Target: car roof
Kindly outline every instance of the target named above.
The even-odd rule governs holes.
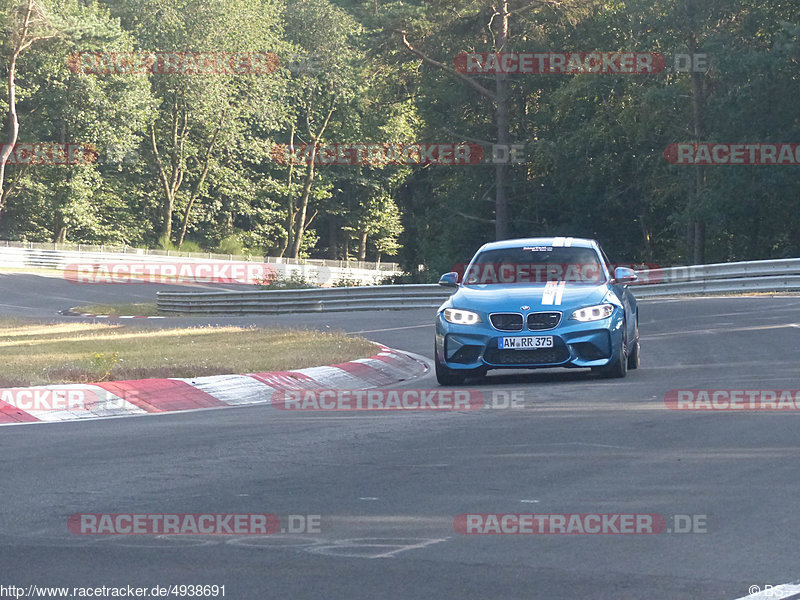
[[[536,238],[524,238],[498,241],[485,244],[479,249],[480,251],[513,248],[529,246],[543,246],[566,247],[591,248],[597,248],[598,244],[595,240],[582,238],[568,237],[540,237]]]

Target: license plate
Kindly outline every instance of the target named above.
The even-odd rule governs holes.
[[[514,337],[505,337],[499,339],[498,348],[501,349],[527,350],[545,348],[552,348],[554,343],[554,336],[516,336]]]

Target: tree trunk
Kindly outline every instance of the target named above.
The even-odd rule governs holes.
[[[495,237],[497,241],[509,238],[507,197],[505,193],[506,183],[507,166],[503,161],[495,165]],[[509,129],[508,83],[506,74],[498,72],[495,76],[496,88],[496,114],[497,144],[503,147],[508,147],[510,138]],[[497,53],[505,52],[508,40],[509,14],[509,8],[507,0],[501,0],[499,10],[495,16],[499,21],[497,29]]]
[[[162,212],[161,216],[162,222],[161,237],[164,241],[165,244],[169,244],[171,240],[172,226],[172,217],[174,210],[175,197],[174,194],[167,192],[166,197],[166,201],[162,207]]]
[[[315,162],[318,144],[326,129],[335,108],[336,97],[334,98],[324,121],[315,135],[311,133],[308,115],[307,116],[308,133],[312,138],[311,142],[310,163],[308,166],[302,191],[297,208],[297,215],[294,221],[294,237],[290,256],[295,259],[298,258],[303,239],[304,234],[310,222],[306,220],[310,195],[315,175]],[[309,104],[309,113],[313,105],[313,96]]]
[[[5,195],[3,192],[4,188],[5,174],[6,164],[13,150],[18,138],[19,128],[19,124],[16,109],[15,87],[16,55],[10,61],[8,76],[8,84],[9,106],[8,112],[9,134],[5,144],[0,149],[0,223],[2,223]]]
[[[57,193],[53,201],[54,222],[53,233],[53,241],[57,244],[64,244],[67,240],[67,227],[65,223],[66,219],[65,213],[69,210],[68,203],[70,195],[70,189],[73,178],[73,166],[65,166],[66,171],[65,178],[65,184],[61,193]],[[69,136],[64,121],[60,121],[59,128],[58,140],[61,144],[65,144]]]
[[[368,234],[365,229],[359,232],[359,249],[358,260],[362,262],[366,260]]]
[[[337,260],[339,256],[338,240],[339,236],[339,224],[336,217],[333,215],[329,215],[328,222],[328,236],[329,240],[328,253],[328,258],[332,260]]]
[[[158,148],[155,131],[155,125],[151,123],[151,147],[154,154],[157,167],[165,196],[165,201],[162,207],[161,216],[162,220],[161,237],[167,245],[171,242],[172,220],[176,198],[183,181],[185,172],[183,166],[185,142],[188,132],[188,114],[184,110],[182,122],[176,95],[173,102],[172,113],[172,135],[170,153],[170,164],[165,166]],[[167,174],[167,166],[171,169],[171,174]]]
[[[291,253],[291,258],[298,258],[302,243],[303,236],[306,228],[306,220],[309,198],[315,175],[315,166],[314,161],[316,154],[316,143],[311,152],[311,162],[308,166],[303,189],[299,202],[295,223],[294,242],[292,246]]]
[[[16,45],[9,61],[7,81],[8,97],[8,110],[7,117],[9,129],[8,137],[5,144],[0,148],[0,223],[2,223],[5,196],[3,192],[4,188],[6,164],[18,140],[19,124],[16,106],[16,89],[15,80],[17,60],[22,50],[29,25],[29,21],[32,8],[32,0],[29,0],[27,12],[19,40]]]
[[[495,109],[495,123],[497,134],[497,144],[508,145],[510,137],[509,125],[508,75],[501,73],[495,74],[495,92],[491,91],[467,75],[458,71],[446,64],[435,60],[416,48],[408,41],[406,32],[401,30],[402,42],[410,52],[425,62],[449,73],[471,87],[480,94],[494,103]],[[508,235],[508,216],[506,186],[507,164],[497,163],[495,167],[495,236],[497,240],[507,239]],[[495,52],[502,52],[507,49],[509,32],[509,19],[511,12],[508,0],[501,0],[498,8],[492,7],[494,11],[489,25],[497,42]],[[533,2],[526,7],[531,7],[537,3]]]
[[[183,215],[181,232],[178,241],[177,248],[180,249],[184,241],[185,236],[192,207],[195,200],[194,193],[190,198]]]
[[[644,215],[640,214],[639,219],[640,227],[642,235],[642,239],[645,250],[645,260],[650,263],[653,259],[653,249],[651,239],[651,232],[648,228],[646,224]]]
[[[293,247],[293,240],[295,212],[294,198],[292,189],[294,169],[294,162],[290,159],[287,178],[287,186],[288,204],[285,223],[286,229],[286,236],[284,242],[279,250],[278,256],[283,257],[285,252],[289,249]],[[295,126],[292,124],[290,135],[290,140],[288,148],[290,157],[294,157],[295,139]]]
[[[703,143],[705,135],[704,114],[705,97],[704,74],[692,70],[691,76],[692,92],[692,107],[695,143]],[[692,226],[693,234],[692,246],[693,264],[699,265],[705,263],[705,222],[701,215],[695,214]],[[706,181],[706,175],[705,166],[697,164],[695,168],[695,187],[694,191],[695,203],[694,209],[698,211]],[[694,56],[697,51],[697,43],[696,36],[691,34],[688,45],[690,55]]]
[[[216,142],[219,133],[223,125],[224,114],[224,110],[216,129],[206,149],[204,160],[204,164],[202,173],[191,193],[184,213],[181,232],[178,243],[178,250],[182,246],[185,236],[192,207],[206,178],[210,168],[210,157]]]
[[[15,79],[18,57],[35,43],[56,38],[63,34],[57,30],[53,31],[47,14],[32,0],[26,0],[20,26],[18,31],[14,31],[9,24],[4,35],[13,37],[14,33],[18,33],[18,37],[11,55],[8,67],[7,81],[9,106],[7,115],[8,133],[7,143],[0,145],[0,224],[2,219],[4,204],[9,195],[4,192],[6,164],[18,140],[19,124],[16,107],[16,90]],[[34,22],[40,27],[51,28],[51,33],[47,35],[34,35],[33,30]]]

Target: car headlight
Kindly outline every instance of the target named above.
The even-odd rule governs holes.
[[[457,324],[470,325],[475,324],[481,321],[479,315],[471,311],[449,308],[444,310],[443,314],[446,321],[450,323]]]
[[[614,305],[607,303],[597,305],[584,308],[574,311],[570,318],[583,322],[587,322],[600,320],[610,317],[614,310]]]

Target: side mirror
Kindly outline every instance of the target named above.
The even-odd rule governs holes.
[[[614,272],[614,277],[615,283],[620,284],[626,284],[631,283],[637,280],[638,278],[633,269],[626,267],[617,267]]]
[[[458,272],[449,272],[442,275],[439,281],[439,285],[445,287],[458,287]]]

